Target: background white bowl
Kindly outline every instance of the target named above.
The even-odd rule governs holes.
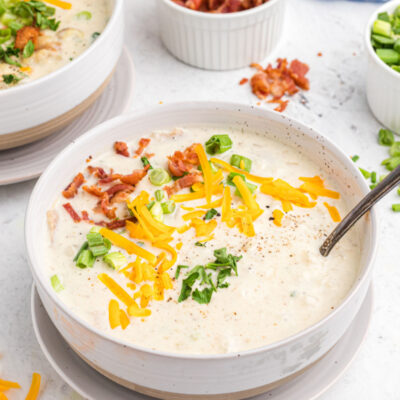
[[[392,0],[376,10],[369,20],[365,34],[365,39],[368,61],[367,84],[367,97],[369,105],[375,117],[385,126],[396,133],[400,135],[400,73],[395,71],[378,57],[371,43],[371,31],[373,24],[379,13],[386,11],[390,13],[400,4],[400,0]]]
[[[178,5],[171,0],[157,0],[161,39],[168,50],[181,61],[196,67],[213,70],[225,70],[241,68],[248,66],[253,62],[259,62],[271,54],[277,47],[283,34],[286,0],[270,0],[264,4],[249,10],[234,13],[222,14],[216,14],[194,11]]]
[[[108,0],[112,14],[106,28],[95,42],[82,54],[70,63],[63,67],[35,81],[8,89],[0,91],[0,150],[18,146],[37,140],[50,134],[64,126],[83,112],[101,92],[105,87],[111,77],[122,51],[124,27],[123,0]]]
[[[229,399],[237,399],[263,392],[265,387],[305,369],[325,355],[340,339],[351,323],[364,299],[369,285],[372,267],[377,245],[377,223],[374,211],[362,219],[358,224],[362,237],[362,262],[358,279],[342,304],[328,316],[313,326],[289,338],[276,343],[249,351],[219,355],[183,355],[150,350],[112,337],[91,327],[79,317],[68,310],[51,287],[45,264],[43,247],[47,233],[46,212],[74,174],[82,168],[89,153],[95,156],[109,149],[115,140],[131,140],[151,131],[191,125],[232,127],[256,131],[295,147],[315,161],[340,184],[341,191],[352,206],[369,191],[367,184],[350,158],[324,137],[309,128],[278,113],[257,108],[228,103],[195,102],[167,105],[117,118],[100,125],[78,139],[64,150],[51,164],[43,174],[34,189],[27,209],[25,229],[26,246],[32,273],[41,299],[52,321],[70,346],[95,368],[116,381],[136,390],[165,399],[202,398],[209,399],[226,399],[229,392]]]

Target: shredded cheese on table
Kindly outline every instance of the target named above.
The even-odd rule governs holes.
[[[33,373],[31,386],[25,400],[36,400],[38,397],[40,389],[41,379],[41,375],[37,373]]]

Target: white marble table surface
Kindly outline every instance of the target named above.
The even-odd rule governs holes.
[[[378,165],[386,155],[386,149],[377,145],[376,136],[380,126],[370,113],[365,98],[365,82],[366,60],[363,48],[364,27],[376,4],[337,1],[290,0],[285,39],[277,55],[291,59],[297,57],[311,65],[311,90],[304,95],[306,103],[302,104],[298,95],[291,101],[286,113],[319,130],[328,136],[350,155],[360,154],[359,164],[366,168],[382,171]],[[0,258],[0,377],[16,378],[25,387],[29,386],[32,371],[41,372],[44,381],[41,400],[80,398],[61,380],[42,354],[33,333],[30,312],[30,292],[32,280],[27,264],[23,233],[25,208],[35,181],[0,187],[0,241],[2,250]],[[381,239],[374,277],[375,301],[372,323],[365,342],[355,360],[341,379],[320,398],[323,400],[378,400],[396,400],[400,398],[400,275],[399,250],[400,214],[394,214],[390,209],[391,203],[400,199],[394,192],[378,206],[381,223]],[[163,48],[158,36],[154,0],[127,0],[127,46],[132,53],[137,70],[137,84],[133,108],[138,109],[169,102],[191,100],[227,100],[255,104],[259,101],[250,93],[248,86],[238,86],[239,79],[250,75],[250,69],[223,73],[198,70],[178,62]],[[15,391],[10,400],[22,400],[24,395]],[[316,55],[322,51],[322,58]]]

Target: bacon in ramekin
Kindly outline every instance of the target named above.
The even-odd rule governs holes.
[[[69,199],[74,197],[77,193],[79,188],[85,181],[84,177],[82,173],[78,173],[73,179],[72,181],[65,189],[62,193],[65,198]]]

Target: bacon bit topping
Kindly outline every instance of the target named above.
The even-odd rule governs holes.
[[[115,219],[116,218],[116,214],[115,213],[116,209],[110,207],[110,199],[108,193],[104,192],[101,200],[100,201],[100,209],[104,214],[107,218],[111,219]]]
[[[85,221],[89,222],[90,221],[88,212],[84,210],[81,212],[82,216],[82,220]]]
[[[122,191],[131,193],[132,192],[134,191],[134,187],[130,185],[126,184],[117,184],[113,186],[106,190],[106,193],[111,197],[118,193]]]
[[[172,0],[177,4],[184,7],[197,11],[216,13],[230,13],[243,11],[252,8],[259,6],[267,2],[269,0]]]
[[[145,177],[150,166],[148,165],[142,169],[135,170],[131,173],[133,174],[125,175],[120,175],[119,177],[120,181],[126,184],[135,186],[136,185]]]
[[[186,175],[179,179],[175,181],[173,185],[169,186],[166,186],[163,188],[167,193],[169,197],[174,194],[178,192],[179,190],[190,187],[194,184],[202,181],[202,176],[200,172],[198,171],[193,172],[193,173]]]
[[[110,174],[107,174],[103,168],[99,167],[88,166],[87,168],[89,173],[100,179],[102,179],[106,178],[110,175],[111,175],[113,171],[111,169]]]
[[[85,181],[84,177],[82,173],[78,173],[74,178],[72,182],[68,185],[62,193],[64,197],[69,199],[74,197],[77,193],[79,188]]]
[[[144,156],[149,159],[150,158],[154,157],[156,155],[153,153],[145,153]]]
[[[78,214],[74,209],[70,203],[67,203],[63,204],[64,209],[66,210],[74,221],[74,222],[78,223],[81,221],[81,217]]]
[[[318,52],[317,55],[318,57],[322,57],[323,53],[322,55],[322,52]]]
[[[239,81],[239,85],[243,85],[249,81],[248,78],[242,78],[240,82]]]
[[[280,100],[285,95],[291,96],[298,92],[300,88],[304,90],[309,90],[309,82],[306,75],[309,70],[308,65],[303,63],[298,60],[294,60],[288,65],[287,59],[277,59],[277,68],[273,68],[270,63],[264,70],[261,65],[254,63],[250,66],[258,70],[251,79],[250,83],[253,92],[259,99],[263,100],[270,96],[273,98],[267,102],[280,104],[275,109],[276,111],[281,112],[285,110],[288,104],[288,100]]]
[[[139,141],[139,145],[137,149],[135,150],[135,154],[139,156],[140,155],[141,155],[143,151],[149,144],[151,140],[147,138],[141,138]]]
[[[93,185],[89,187],[87,186],[83,186],[82,189],[86,192],[92,195],[97,197],[101,197],[103,196],[103,192],[102,191],[98,186]]]
[[[125,142],[117,141],[114,144],[114,149],[116,153],[125,157],[130,157],[130,156],[127,144]]]
[[[187,173],[197,169],[200,163],[198,156],[194,149],[195,149],[196,144],[193,145],[185,149],[184,152],[176,151],[172,156],[168,157],[168,164],[169,170],[173,176],[180,177]]]
[[[40,30],[38,27],[30,26],[25,26],[17,31],[14,47],[22,51],[30,40],[33,43],[35,48],[37,47],[38,38],[40,34]]]

